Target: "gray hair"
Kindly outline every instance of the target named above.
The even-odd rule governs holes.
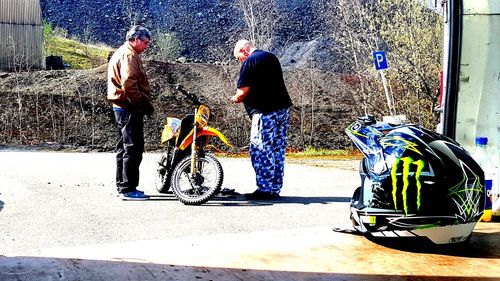
[[[135,25],[131,27],[131,29],[127,32],[126,36],[126,40],[130,41],[134,41],[137,37],[142,41],[144,41],[145,38],[151,39],[150,31],[146,28],[139,25]]]
[[[245,39],[240,39],[235,45],[235,47],[233,51],[233,54],[236,58],[236,56],[242,48],[243,48],[249,45],[250,47],[254,47],[253,44],[249,41]]]

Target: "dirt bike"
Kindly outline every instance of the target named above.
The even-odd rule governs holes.
[[[161,193],[166,193],[171,189],[176,198],[181,202],[187,205],[198,205],[206,202],[219,192],[223,181],[223,170],[219,161],[207,148],[208,141],[210,137],[215,136],[230,147],[231,145],[225,136],[220,132],[214,128],[208,126],[211,111],[209,107],[202,103],[196,95],[187,91],[181,86],[177,86],[176,90],[180,92],[195,106],[194,114],[188,114],[181,120],[176,118],[168,117],[164,128],[162,132],[161,140],[162,144],[166,144],[165,150],[162,154],[157,171],[156,190]]]

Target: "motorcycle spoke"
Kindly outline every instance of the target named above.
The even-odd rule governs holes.
[[[174,177],[172,179],[172,184],[174,189],[174,193],[180,201],[186,204],[199,204],[205,202],[214,195],[221,186],[223,177],[222,168],[220,164],[214,156],[203,156],[198,158],[196,164],[196,174],[192,178],[190,157],[186,157],[179,165],[174,173]]]

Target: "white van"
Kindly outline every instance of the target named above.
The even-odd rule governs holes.
[[[437,128],[439,132],[455,140],[472,153],[475,146],[475,138],[479,136],[487,137],[489,155],[494,164],[496,174],[493,180],[493,215],[500,215],[500,200],[498,196],[500,189],[500,85],[500,0],[444,0],[443,4],[444,34],[443,67],[441,114],[440,124]]]

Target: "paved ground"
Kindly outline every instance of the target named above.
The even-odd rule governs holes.
[[[242,196],[219,197],[202,206],[184,206],[169,195],[157,195],[153,187],[156,154],[146,154],[141,170],[142,188],[148,193],[155,195],[152,200],[141,202],[124,202],[116,197],[113,186],[113,154],[0,152],[0,280],[367,280],[425,280],[429,279],[496,280],[500,279],[500,223],[479,223],[469,244],[458,248],[438,248],[421,245],[390,244],[371,241],[362,236],[331,232],[332,226],[348,226],[348,200],[358,182],[356,161],[318,163],[321,167],[300,164],[287,164],[283,199],[277,202],[248,202]],[[224,187],[233,188],[242,193],[254,191],[253,173],[248,159],[221,159],[225,174]]]

